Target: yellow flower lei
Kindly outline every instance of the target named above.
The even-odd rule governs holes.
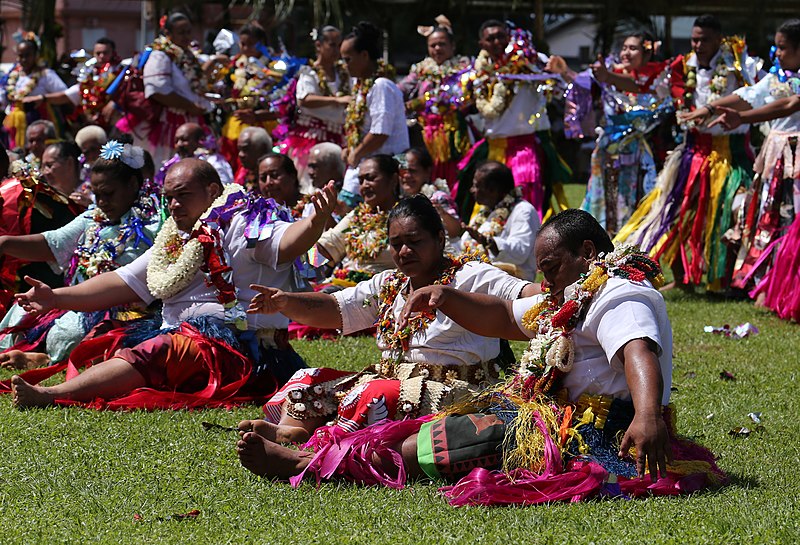
[[[22,72],[22,68],[18,65],[9,75],[6,84],[6,96],[9,103],[20,101],[31,93],[36,86],[43,73],[44,68],[40,66],[35,67],[33,71],[27,75],[29,78],[27,84],[17,92],[16,85]]]
[[[378,78],[383,77],[390,79],[394,76],[394,67],[379,60],[377,70],[373,78],[358,79],[353,87],[353,99],[348,105],[345,114],[345,120],[344,131],[346,135],[347,150],[353,150],[359,145],[363,138],[362,127],[367,111],[367,95]]]
[[[350,77],[345,65],[342,61],[338,61],[334,67],[339,83],[339,89],[334,95],[338,97],[350,95]],[[316,74],[321,92],[323,96],[334,96],[327,80],[327,77],[322,66],[313,65],[312,67]]]

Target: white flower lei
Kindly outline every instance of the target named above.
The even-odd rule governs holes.
[[[482,50],[475,61],[474,69],[479,76],[480,80],[476,80],[476,86],[478,89],[475,100],[476,106],[480,113],[487,119],[495,119],[501,116],[507,107],[513,97],[512,89],[497,78],[492,84],[493,64],[487,50]]]
[[[155,240],[150,261],[147,267],[147,281],[148,289],[154,297],[163,300],[175,296],[189,286],[203,262],[204,256],[203,247],[197,239],[192,237],[186,242],[174,220],[171,216],[165,222]],[[203,214],[193,227],[194,232],[213,209],[223,205],[231,194],[242,191],[242,187],[237,184],[230,184],[224,188],[223,192]]]
[[[479,228],[486,223],[489,227],[481,231],[488,239],[499,235],[502,231],[514,206],[518,200],[517,189],[507,194],[492,210],[482,205],[469,223],[470,227]],[[464,243],[464,251],[469,252],[477,251],[485,254],[489,253],[483,246],[472,239],[470,239]]]
[[[448,192],[450,191],[449,187],[444,179],[439,178],[432,182],[427,184],[424,184],[419,191],[430,199],[437,191]]]

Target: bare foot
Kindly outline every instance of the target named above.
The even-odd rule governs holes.
[[[10,350],[0,354],[0,367],[19,370],[27,370],[46,366],[50,364],[51,360],[47,354],[32,352],[23,352],[19,350]]]
[[[247,469],[258,476],[286,480],[293,476],[297,475],[307,466],[311,459],[311,453],[291,449],[270,441],[253,432],[246,432],[236,444],[237,451],[241,464]]]
[[[55,395],[49,393],[46,388],[41,387],[29,384],[18,375],[14,375],[11,379],[12,393],[12,401],[15,407],[19,408],[40,407],[44,407],[52,405],[55,399]]]
[[[754,304],[755,308],[766,308],[766,304],[765,302],[766,298],[766,294],[764,293],[759,293],[756,298]]]
[[[238,427],[242,436],[247,432],[252,431],[267,440],[276,443],[299,443],[308,441],[310,437],[310,433],[304,428],[279,424],[274,424],[262,419],[260,420],[245,420],[239,423]]]

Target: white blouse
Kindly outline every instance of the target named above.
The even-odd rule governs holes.
[[[191,90],[189,81],[180,68],[162,51],[152,50],[143,69],[143,78],[145,89],[145,97],[149,98],[154,94],[169,94],[174,93],[209,111],[213,105],[205,98],[197,95]]]
[[[28,96],[35,96],[60,92],[66,90],[67,86],[55,72],[51,69],[45,68],[34,87]],[[4,108],[6,113],[10,113],[12,104],[9,104],[7,100],[5,84],[0,87],[0,105]],[[31,77],[28,75],[21,75],[15,85],[15,91],[18,92],[30,83]]]
[[[345,105],[332,105],[317,107],[304,107],[300,106],[300,102],[308,95],[322,95],[322,90],[320,86],[318,74],[311,66],[303,66],[299,72],[296,90],[296,97],[299,110],[299,115],[305,115],[319,119],[323,121],[334,125],[333,130],[340,130],[344,123],[344,119]],[[327,81],[328,85],[335,96],[341,84],[337,71],[335,81]]]
[[[474,365],[498,357],[500,350],[499,340],[485,337],[471,333],[437,310],[435,319],[411,337],[409,348],[402,359],[408,362],[424,362],[445,365]],[[379,274],[368,280],[333,294],[341,311],[343,323],[343,333],[347,334],[373,326],[378,316],[379,303],[376,298],[384,284],[395,271],[391,270]],[[465,292],[488,294],[508,300],[515,300],[528,282],[517,279],[488,264],[470,261],[457,272],[450,286]],[[392,313],[396,323],[405,304],[407,289],[403,289],[392,304]],[[397,358],[397,353],[388,347],[379,334],[375,340],[384,358]]]
[[[500,234],[493,237],[497,246],[498,254],[490,253],[490,257],[493,263],[507,263],[520,268],[526,280],[533,281],[536,275],[535,240],[540,227],[539,215],[533,206],[528,201],[520,200],[513,208]],[[465,231],[460,241],[462,250],[467,242],[471,240],[469,233]],[[492,225],[487,222],[478,227],[478,231],[485,235]]]
[[[666,406],[669,402],[672,379],[672,330],[662,295],[647,282],[639,283],[617,278],[611,278],[596,294],[583,321],[579,323],[572,335],[575,351],[573,370],[565,375],[563,385],[568,389],[570,401],[575,401],[584,393],[595,395],[605,395],[627,400],[631,397],[622,362],[617,355],[618,351],[630,341],[638,339],[648,339],[656,343],[663,384],[661,404]],[[531,338],[533,333],[522,325],[522,319],[525,312],[544,298],[544,294],[517,300],[512,303],[515,319],[520,330]],[[569,297],[575,290],[574,285],[565,289],[565,297]]]

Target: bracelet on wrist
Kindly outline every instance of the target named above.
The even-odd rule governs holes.
[[[715,115],[716,108],[712,105],[709,104],[705,106],[710,116],[711,115]]]

